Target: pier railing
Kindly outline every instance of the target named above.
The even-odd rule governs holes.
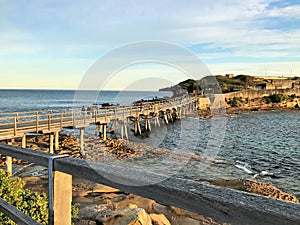
[[[43,166],[48,167],[49,175],[49,179],[50,219],[49,224],[60,225],[68,225],[72,222],[70,216],[71,206],[72,176],[80,177],[89,180],[158,201],[164,204],[178,207],[206,216],[236,225],[267,225],[279,224],[283,225],[300,224],[300,204],[292,203],[229,189],[214,186],[189,180],[180,179],[122,167],[115,165],[110,165],[100,162],[90,162],[85,160],[61,156],[23,148],[5,145],[0,145],[0,154],[31,162]],[[5,213],[16,222],[22,225],[39,224],[12,206],[0,199],[0,211]],[[156,180],[160,182],[153,183]]]
[[[0,140],[4,140],[21,137],[27,133],[49,133],[58,131],[64,128],[72,127],[73,128],[83,128],[88,126],[91,124],[105,124],[112,120],[124,120],[129,117],[137,117],[142,114],[147,114],[160,111],[165,111],[171,108],[190,107],[193,105],[195,106],[198,100],[198,97],[190,97],[186,98],[174,98],[167,100],[161,101],[147,102],[135,105],[110,106],[106,107],[97,108],[97,106],[91,106],[89,110],[82,110],[81,108],[54,110],[35,111],[23,112],[8,112],[0,113]]]

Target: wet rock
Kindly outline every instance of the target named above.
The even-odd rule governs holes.
[[[229,180],[199,180],[202,181],[206,181],[214,185],[224,187],[230,188],[247,192],[261,195],[279,199],[293,202],[298,203],[299,201],[295,196],[288,194],[269,184],[253,181],[241,179],[233,179]]]

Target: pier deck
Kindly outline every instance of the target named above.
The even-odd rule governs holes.
[[[141,132],[139,128],[142,118],[148,118],[142,122],[146,123],[149,120],[148,128],[152,128],[149,123],[158,117],[165,117],[166,121],[170,117],[172,113],[176,112],[179,118],[185,112],[197,109],[198,97],[191,97],[186,99],[173,99],[162,101],[152,102],[148,102],[137,105],[131,105],[117,106],[103,107],[99,109],[95,107],[88,111],[83,111],[79,108],[58,110],[44,111],[17,112],[5,113],[0,113],[0,140],[5,140],[23,137],[27,133],[36,133],[51,134],[66,128],[83,129],[92,124],[101,125],[105,125],[112,121],[119,121],[126,126],[128,122],[128,118],[134,118],[137,124],[137,132]]]

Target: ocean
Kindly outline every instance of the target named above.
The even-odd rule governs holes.
[[[218,126],[217,119],[191,118],[187,117],[159,128],[153,128],[151,133],[148,137],[138,138],[131,135],[132,140],[149,145],[153,147],[168,148],[175,152],[185,152],[194,157],[178,159],[172,156],[153,162],[149,162],[149,169],[155,171],[160,171],[161,173],[187,179],[233,179],[238,178],[251,179],[272,184],[286,192],[300,197],[300,148],[299,144],[300,130],[300,111],[279,111],[255,112],[225,116],[222,125]],[[149,99],[158,97],[171,96],[169,92],[116,91],[87,92],[91,99],[79,100],[74,97],[75,91],[67,90],[0,90],[0,112],[25,111],[55,109],[88,106],[95,103],[129,104],[140,99]],[[207,155],[204,163],[199,161],[196,156]],[[95,131],[91,128],[91,134]],[[140,162],[132,162],[137,164]]]

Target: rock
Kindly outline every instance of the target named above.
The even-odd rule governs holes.
[[[93,192],[109,193],[118,192],[119,192],[119,190],[105,185],[95,183],[92,187],[91,186]]]
[[[96,221],[88,220],[79,220],[79,221],[74,224],[76,225],[97,225]]]
[[[153,209],[155,213],[159,214],[163,214],[167,216],[169,219],[172,216],[168,208],[168,206],[162,205],[158,203],[154,203],[153,205]]]
[[[206,181],[214,185],[224,187],[230,188],[238,190],[247,192],[261,195],[279,199],[293,202],[298,203],[299,201],[295,196],[288,194],[269,184],[253,181],[241,179],[232,179],[230,180],[200,180],[202,181]]]
[[[33,150],[38,150],[41,148],[36,144],[30,144],[28,147]]]
[[[124,215],[120,217],[119,217],[115,220],[113,224],[124,225],[152,225],[152,222],[150,217],[143,208],[135,208],[133,209],[126,209],[121,211],[120,213]]]
[[[153,206],[155,203],[155,201],[150,199],[144,198],[143,197],[131,194],[129,194],[128,196],[127,194],[127,199],[123,201],[114,203],[117,209],[121,210],[122,209],[130,208],[130,204],[133,204],[137,206],[137,208],[141,208],[145,209],[146,212],[153,212]]]
[[[138,208],[138,206],[134,204],[131,203],[130,202],[128,207],[131,209]]]
[[[97,217],[99,213],[99,209],[98,211],[97,206],[96,204],[90,204],[92,205],[85,206],[85,207],[80,209],[78,215],[79,218],[81,219],[92,220],[96,220]]]
[[[171,224],[167,218],[166,219],[165,215],[161,214],[150,214],[150,219],[151,217],[152,223],[154,225],[171,225]]]
[[[206,224],[204,225],[208,225],[210,224],[200,222],[197,220],[187,217],[177,217],[172,223],[172,225],[202,225]]]

